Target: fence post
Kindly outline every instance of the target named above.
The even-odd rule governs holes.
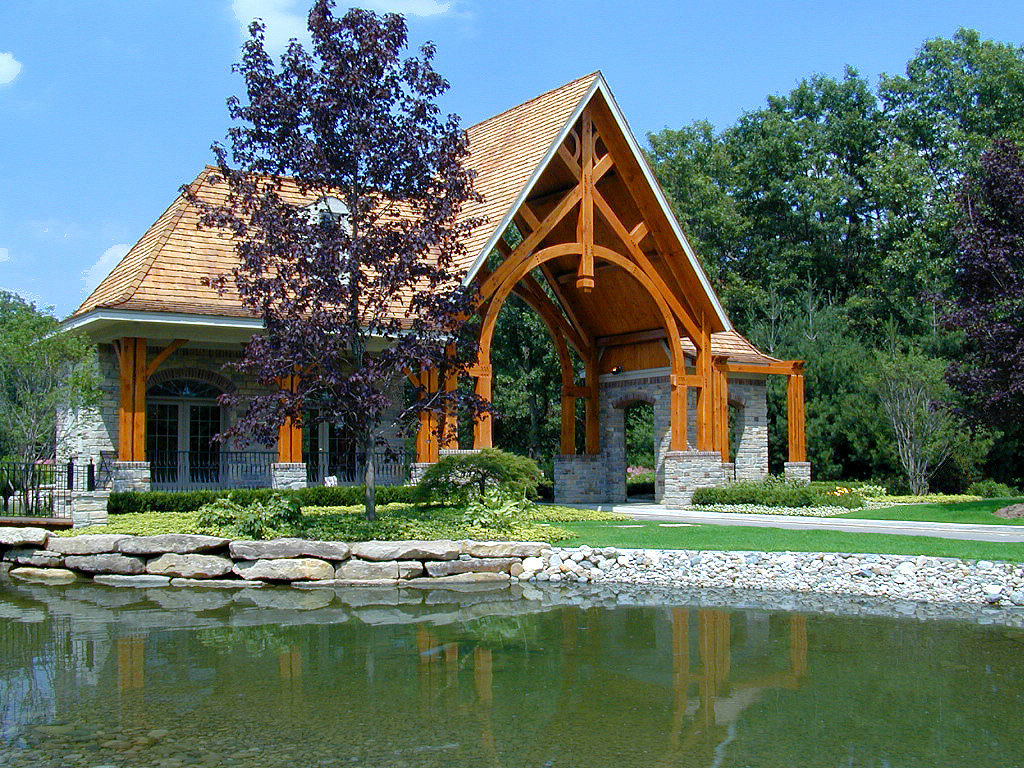
[[[75,463],[73,457],[68,460],[67,471],[67,486],[68,490],[74,490],[74,485]]]
[[[96,491],[95,465],[91,460],[87,470],[87,491]]]

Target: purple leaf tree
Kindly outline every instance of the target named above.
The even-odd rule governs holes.
[[[385,445],[384,435],[398,427],[409,429],[422,409],[481,409],[479,398],[459,391],[417,389],[413,397],[401,397],[409,373],[431,368],[442,382],[476,362],[476,342],[465,321],[475,312],[474,294],[462,284],[463,238],[476,223],[460,215],[464,202],[475,198],[471,174],[462,166],[469,147],[457,116],[443,117],[435,101],[449,85],[432,67],[433,45],[425,45],[418,56],[404,57],[408,33],[403,17],[354,9],[336,19],[333,0],[316,0],[309,15],[310,51],[293,39],[277,67],[265,47],[263,23],[254,20],[237,69],[246,83],[246,99],[228,99],[233,124],[226,145],[214,144],[224,199],[215,204],[187,192],[202,211],[202,225],[227,229],[237,242],[238,266],[218,281],[224,290],[237,290],[243,304],[264,319],[264,330],[250,341],[237,369],[255,376],[267,389],[263,395],[227,398],[244,406],[244,413],[230,432],[272,444],[282,423],[340,425],[357,436],[358,451],[365,460],[366,517],[376,519],[373,455]]]
[[[1024,164],[1019,146],[1008,140],[997,140],[982,158],[980,171],[966,181],[961,196],[962,218],[958,231],[957,292],[946,320],[949,326],[964,332],[966,342],[964,354],[951,368],[950,380],[967,398],[979,416],[994,426],[1004,426],[1020,422],[1024,415]]]

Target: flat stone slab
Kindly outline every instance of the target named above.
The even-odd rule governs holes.
[[[437,577],[414,578],[398,582],[402,586],[407,586],[417,588],[444,588],[457,585],[505,585],[510,583],[510,576],[504,573],[485,572],[481,573],[466,573]]]
[[[106,573],[130,575],[145,573],[146,569],[145,563],[141,558],[113,553],[82,555],[68,555],[65,559],[65,565],[68,569],[90,573]]]
[[[9,575],[14,578],[28,582],[55,585],[74,583],[80,577],[70,570],[59,568],[18,567],[10,570]]]
[[[265,583],[258,581],[248,581],[241,579],[204,579],[182,578],[172,578],[170,583],[172,587],[187,588],[229,589],[256,588],[262,588]]]
[[[156,555],[168,553],[181,554],[187,554],[210,551],[220,549],[228,545],[229,539],[211,536],[191,534],[162,534],[149,536],[132,536],[120,542],[118,548],[121,553],[135,555]]]
[[[90,534],[81,536],[65,537],[51,536],[47,546],[48,550],[67,555],[92,555],[118,552],[120,543],[131,538],[129,535],[109,534]]]
[[[185,554],[167,553],[151,560],[146,565],[146,571],[151,574],[192,579],[215,578],[231,573],[234,563],[228,558],[216,555],[198,554]]]
[[[481,558],[504,557],[538,557],[544,549],[550,549],[552,545],[542,542],[477,541],[471,540],[461,540],[460,544],[462,553]]]
[[[346,560],[350,555],[350,546],[344,542],[319,541],[291,538],[283,538],[267,541],[231,541],[229,548],[231,557],[238,560],[278,559],[308,557],[332,561]]]
[[[369,561],[352,559],[341,563],[335,571],[335,578],[339,579],[364,581],[369,580],[395,580],[399,578],[401,573],[398,561]],[[418,563],[420,572],[422,572],[422,564]]]
[[[0,528],[0,547],[31,547],[40,548],[44,547],[51,533],[45,529],[36,527],[15,527],[5,526]]]
[[[429,561],[425,563],[427,573],[432,577],[444,577],[458,574],[491,572],[508,574],[513,566],[521,562],[518,558],[512,557],[502,558],[475,558],[444,561]]]
[[[322,560],[309,558],[297,558],[293,559],[266,559],[254,561],[243,561],[234,564],[233,572],[242,578],[248,580],[277,581],[302,581],[327,580],[335,578],[335,567],[330,563]]]
[[[147,574],[135,575],[105,574],[98,574],[92,579],[96,583],[117,587],[165,587],[170,585],[170,578],[165,576],[160,576]]]
[[[331,586],[340,587],[393,587],[398,585],[399,579],[389,579],[385,578],[375,579],[353,579],[339,578],[329,582]]]
[[[433,540],[429,541],[410,540],[406,541],[370,541],[351,544],[351,553],[353,557],[375,561],[408,560],[448,560],[457,558],[462,551],[460,543],[450,540]]]
[[[63,555],[53,551],[29,548],[17,548],[6,551],[3,556],[3,560],[27,566],[44,567],[61,567],[63,563]]]

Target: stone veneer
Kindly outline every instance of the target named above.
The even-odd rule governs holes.
[[[577,503],[581,504],[602,503],[608,501],[608,492],[606,482],[608,459],[607,454],[580,454],[578,455],[559,455],[554,457],[554,502],[558,504]]]
[[[271,465],[271,488],[281,490],[295,490],[307,487],[307,467],[304,462],[296,463],[275,463]]]
[[[806,484],[811,482],[811,466],[810,462],[784,462],[784,475],[786,479],[792,480]]]
[[[151,469],[149,461],[137,462],[130,462],[114,461],[111,466],[111,490],[116,492],[129,491],[149,491],[151,487]]]
[[[690,504],[694,493],[698,488],[716,487],[725,484],[726,480],[724,468],[720,453],[715,451],[671,451],[666,453],[664,458],[665,474],[665,488],[662,503],[669,507],[682,507]]]
[[[110,491],[97,490],[95,491],[72,491],[71,506],[72,523],[74,528],[80,528],[95,525],[105,525],[108,521],[107,503]]]

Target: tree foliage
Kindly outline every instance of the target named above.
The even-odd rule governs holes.
[[[8,456],[24,461],[36,461],[55,457],[56,444],[66,442],[75,424],[73,416],[76,412],[95,406],[99,396],[98,379],[94,350],[83,338],[57,333],[58,323],[55,317],[12,293],[0,291],[0,456]]]
[[[461,165],[469,149],[457,116],[442,117],[436,102],[449,85],[433,68],[434,46],[425,45],[418,56],[404,57],[408,33],[402,16],[353,9],[335,18],[332,0],[317,0],[309,14],[310,50],[293,40],[276,67],[265,48],[263,23],[254,21],[237,70],[246,84],[246,99],[229,98],[229,147],[214,144],[220,176],[228,191],[225,205],[205,206],[204,225],[230,229],[236,237],[239,264],[231,276],[244,305],[264,319],[264,331],[250,341],[238,369],[256,376],[267,389],[263,395],[229,397],[247,408],[232,431],[272,444],[284,419],[344,425],[359,436],[359,452],[368,457],[382,442],[386,428],[410,424],[414,411],[457,404],[474,409],[480,401],[460,391],[428,394],[420,388],[412,404],[403,403],[399,394],[407,371],[432,368],[444,376],[461,371],[475,359],[475,343],[461,321],[473,309],[473,297],[463,288],[457,266],[464,238],[474,222],[458,218],[463,204],[474,196],[470,173]],[[367,513],[372,520],[374,507],[373,461],[366,461]],[[293,182],[313,207],[291,203],[282,186]],[[275,383],[294,375],[301,377],[295,391],[276,391]]]
[[[1024,159],[1019,146],[1010,140],[999,140],[982,158],[979,171],[966,182],[961,195],[963,217],[958,231],[960,247],[957,256],[956,285],[947,322],[966,336],[962,356],[954,363],[951,380],[970,400],[973,411],[994,427],[1017,423],[1024,419]]]

